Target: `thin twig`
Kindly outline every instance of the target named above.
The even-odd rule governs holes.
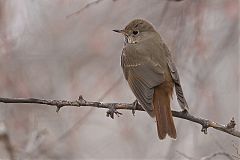
[[[216,152],[218,153],[214,153],[208,156],[202,158],[199,160],[211,160],[215,157],[218,156],[222,155],[220,156],[224,156],[230,160],[234,160],[231,155],[225,152]]]
[[[179,151],[176,151],[177,153],[183,157],[188,160],[193,160],[195,159],[187,155],[186,154]]]
[[[95,0],[95,1],[88,3],[82,8],[66,16],[66,18],[68,18],[75,15],[79,14],[85,10],[86,9],[92,6],[93,5],[95,5],[105,0]],[[171,1],[177,1],[175,2],[184,1],[182,0],[168,0]],[[118,0],[112,0],[114,2]]]
[[[67,106],[77,106],[75,107],[86,106],[92,107],[103,108],[108,109],[107,114],[107,116],[109,116],[114,119],[114,115],[120,116],[119,115],[123,114],[117,111],[118,110],[122,109],[129,110],[133,110],[144,111],[140,104],[135,105],[134,103],[107,103],[93,102],[84,100],[82,96],[79,96],[79,99],[74,101],[60,100],[47,100],[43,99],[27,98],[1,98],[0,96],[0,102],[5,103],[24,103],[41,104],[53,106],[57,106],[57,113],[62,107]],[[230,122],[228,124],[224,125],[211,121],[207,119],[196,117],[187,112],[172,111],[173,116],[179,118],[188,120],[199,124],[202,125],[202,130],[200,130],[206,134],[207,134],[207,129],[209,128],[213,128],[220,131],[230,134],[239,138],[240,138],[240,131],[236,130],[235,127],[236,123],[233,117]]]
[[[207,156],[200,158],[193,158],[187,155],[186,154],[179,151],[177,151],[177,153],[185,158],[185,159],[190,160],[211,160],[217,156],[224,156],[228,159],[230,160],[234,160],[232,156],[229,154],[225,152],[217,152]]]
[[[100,2],[104,0],[97,0],[92,2],[91,2],[87,4],[82,8],[79,10],[74,12],[69,15],[66,16],[66,18],[68,18],[74,15],[80,14],[81,12],[93,5],[100,3]]]

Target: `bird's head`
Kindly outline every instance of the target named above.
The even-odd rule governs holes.
[[[148,38],[153,34],[150,33],[156,33],[155,29],[154,29],[153,25],[146,21],[141,19],[136,19],[132,21],[123,29],[121,30],[113,30],[114,32],[121,33],[125,36],[125,39],[126,43],[133,44],[139,43],[140,42]]]

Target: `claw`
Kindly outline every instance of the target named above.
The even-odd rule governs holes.
[[[185,109],[183,110],[182,111],[183,114],[188,114],[188,110]]]
[[[207,134],[207,128],[206,127],[202,127],[201,131],[205,134]]]
[[[121,114],[122,116],[122,113],[118,112],[115,107],[115,105],[111,105],[109,108],[109,110],[107,112],[106,116],[109,117],[110,116],[113,120],[114,118],[114,114],[118,116],[118,118]]]
[[[205,122],[202,126],[202,127],[201,131],[205,134],[207,134],[207,130],[209,126],[209,122]]]

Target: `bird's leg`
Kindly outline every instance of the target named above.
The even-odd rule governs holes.
[[[135,111],[137,108],[139,104],[137,98],[132,104],[132,113],[134,117],[135,115]]]
[[[181,112],[184,114],[188,114],[188,110],[187,109],[183,109]]]

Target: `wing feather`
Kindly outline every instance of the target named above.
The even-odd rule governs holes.
[[[179,76],[175,65],[169,57],[168,62],[168,64],[172,78],[173,78],[175,85],[175,89],[177,97],[178,102],[180,106],[183,110],[188,110],[189,108],[185,98],[183,92],[180,82]]]
[[[125,56],[127,55],[129,51],[125,48],[122,53],[121,60],[121,64],[123,71],[125,77],[129,84],[129,85],[139,102],[143,107],[149,114],[149,115],[153,116],[152,101],[153,101],[154,87],[158,86],[160,84],[164,81],[164,75],[157,65],[155,65],[153,61],[148,60],[147,61],[145,57],[139,57],[140,53],[136,53],[137,56],[133,57],[129,56]]]

